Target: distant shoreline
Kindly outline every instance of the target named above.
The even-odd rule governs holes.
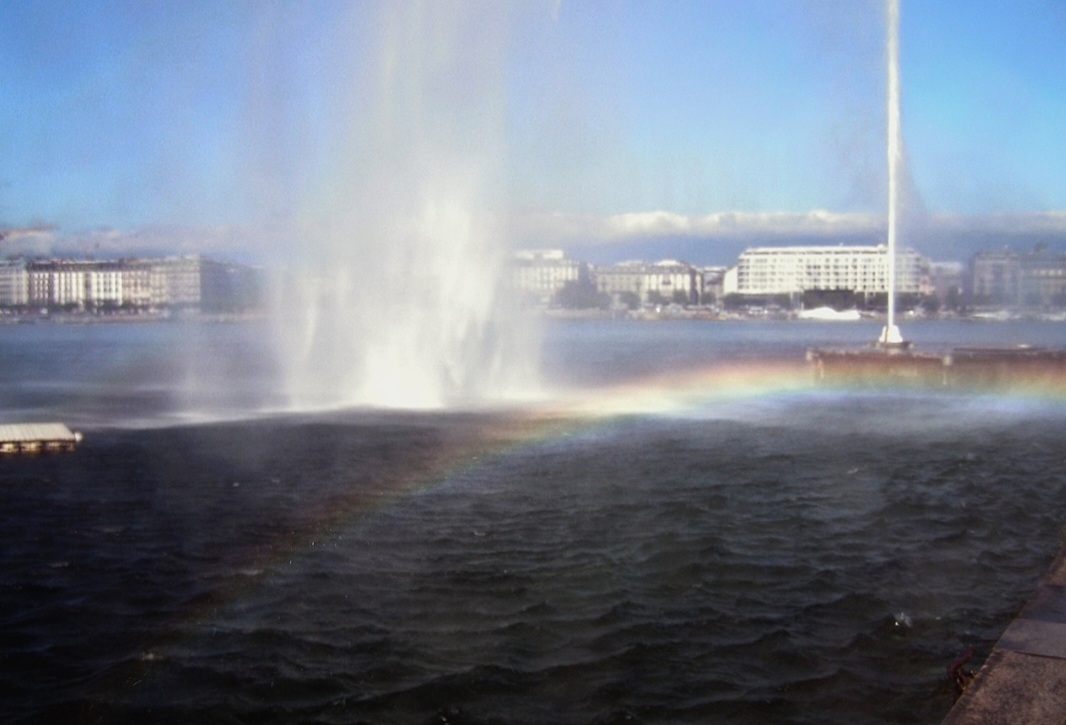
[[[642,322],[685,320],[716,322],[787,322],[806,323],[817,322],[843,325],[870,322],[883,322],[887,316],[882,313],[862,313],[860,319],[834,320],[805,319],[798,316],[798,311],[765,311],[759,312],[719,311],[683,308],[679,310],[665,309],[661,311],[647,310],[618,311],[602,310],[540,310],[535,313],[549,319],[611,319]],[[940,314],[924,316],[903,316],[907,323],[929,321],[952,321],[981,323],[1016,322],[1022,320],[1054,322],[1066,322],[1066,314],[1059,312],[1053,313],[1014,312],[999,310],[993,312],[979,311],[967,314]]]
[[[238,323],[262,321],[268,317],[265,313],[213,313],[191,312],[169,313],[145,313],[126,314],[63,313],[41,314],[37,313],[27,314],[12,313],[8,314],[0,314],[0,326],[51,325],[172,323],[192,322],[203,323]]]
[[[766,310],[755,312],[712,310],[704,308],[665,308],[661,310],[605,310],[591,309],[581,310],[545,309],[524,311],[531,316],[557,320],[611,320],[641,322],[682,321],[719,322],[791,322],[802,323],[821,322],[841,325],[883,321],[886,315],[875,313],[863,313],[859,319],[837,320],[804,319],[798,316],[797,311]],[[265,321],[271,316],[267,312],[213,313],[184,311],[178,312],[94,313],[0,313],[0,326],[46,325],[178,323],[188,322],[209,324],[222,323],[236,324]],[[952,321],[982,323],[994,323],[1023,321],[1066,322],[1066,313],[1040,313],[998,310],[959,314],[906,317],[907,323],[920,323],[924,321]]]

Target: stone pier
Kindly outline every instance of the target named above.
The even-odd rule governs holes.
[[[1063,725],[1066,721],[1066,548],[1053,563],[1048,573],[1021,612],[1004,633],[981,669],[945,719],[942,725]]]

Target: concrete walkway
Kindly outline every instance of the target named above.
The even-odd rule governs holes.
[[[1066,548],[1058,556],[1030,600],[1005,632],[979,672],[945,719],[942,725],[1024,725],[1064,725],[1066,721]]]

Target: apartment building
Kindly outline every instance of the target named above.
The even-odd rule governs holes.
[[[598,292],[609,294],[616,300],[627,294],[635,294],[642,304],[654,301],[675,301],[695,304],[701,301],[703,276],[701,271],[689,264],[674,260],[665,260],[653,263],[628,262],[598,267],[593,271]]]
[[[970,271],[971,293],[975,302],[1023,307],[1056,306],[1066,305],[1066,255],[1039,250],[1027,253],[1010,250],[1001,250],[978,253],[972,258]]]
[[[14,260],[0,260],[0,307],[22,307],[28,304],[29,298],[29,279],[27,271],[27,261],[20,259]]]
[[[36,260],[6,260],[0,263],[0,307],[75,310],[119,308],[136,309],[194,309],[213,312],[247,308],[254,301],[257,282],[254,269],[193,257],[101,261],[58,259]]]
[[[556,294],[569,283],[589,282],[589,266],[582,262],[566,258],[562,250],[548,249],[546,250],[523,250],[516,252],[512,260],[512,282],[517,292],[538,305],[548,305]]]
[[[814,290],[846,290],[858,293],[874,294],[887,292],[889,287],[887,246],[811,246],[750,248],[739,255],[737,270],[737,293],[749,295],[775,295],[801,293]],[[929,273],[929,262],[915,251],[909,249],[896,251],[896,291],[900,293],[928,294],[930,290]]]

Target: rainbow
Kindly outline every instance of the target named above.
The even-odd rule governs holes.
[[[622,417],[728,415],[755,401],[801,401],[873,390],[887,396],[898,390],[915,391],[914,380],[906,376],[873,378],[863,365],[843,366],[824,378],[808,361],[757,359],[714,364],[686,370],[656,373],[613,385],[575,390],[556,390],[542,399],[518,407],[473,413],[484,421],[474,426],[474,433],[459,437],[447,446],[405,462],[369,485],[355,486],[340,499],[330,499],[302,530],[291,532],[273,547],[274,553],[248,563],[244,569],[255,573],[308,550],[359,515],[366,515],[451,480],[462,473],[517,450],[607,424]],[[1066,404],[1066,364],[1049,365],[1045,361],[1015,369],[1008,380],[1002,375],[971,375],[950,386],[921,386],[921,390],[933,396],[941,392],[954,396],[984,396]],[[442,417],[458,414],[444,410]]]
[[[308,555],[357,519],[368,516],[439,486],[482,465],[528,447],[576,434],[627,416],[662,416],[683,415],[757,397],[789,396],[813,389],[810,372],[805,363],[758,360],[715,365],[672,373],[661,373],[589,390],[557,390],[538,401],[517,407],[475,412],[455,427],[467,430],[437,450],[421,452],[368,483],[363,481],[306,513],[304,526],[282,532],[258,554],[234,565],[235,574],[227,584],[187,605],[168,635],[153,643],[141,656],[140,666],[150,668],[167,659],[167,651],[191,630],[222,618],[226,609],[262,584],[261,575]],[[463,411],[443,411],[432,415],[466,417]],[[360,420],[356,411],[352,420]]]
[[[368,516],[461,476],[466,472],[530,446],[580,433],[625,417],[705,415],[768,399],[801,402],[827,395],[835,397],[869,389],[870,379],[865,371],[842,368],[830,379],[819,379],[815,368],[805,361],[756,359],[713,364],[684,371],[654,374],[608,386],[579,390],[559,390],[546,399],[517,408],[474,413],[475,424],[466,423],[469,432],[437,450],[422,453],[367,485],[353,486],[339,498],[331,498],[309,513],[304,527],[285,532],[268,547],[270,551],[237,566],[238,574],[226,586],[188,606],[168,636],[154,643],[140,658],[138,676],[145,677],[188,632],[224,617],[226,609],[262,584],[261,573],[282,567],[309,554],[357,519]],[[948,390],[951,395],[990,395],[1066,404],[1066,370],[1061,366],[1034,365],[1004,385],[977,384]],[[442,418],[463,413],[441,412]]]

